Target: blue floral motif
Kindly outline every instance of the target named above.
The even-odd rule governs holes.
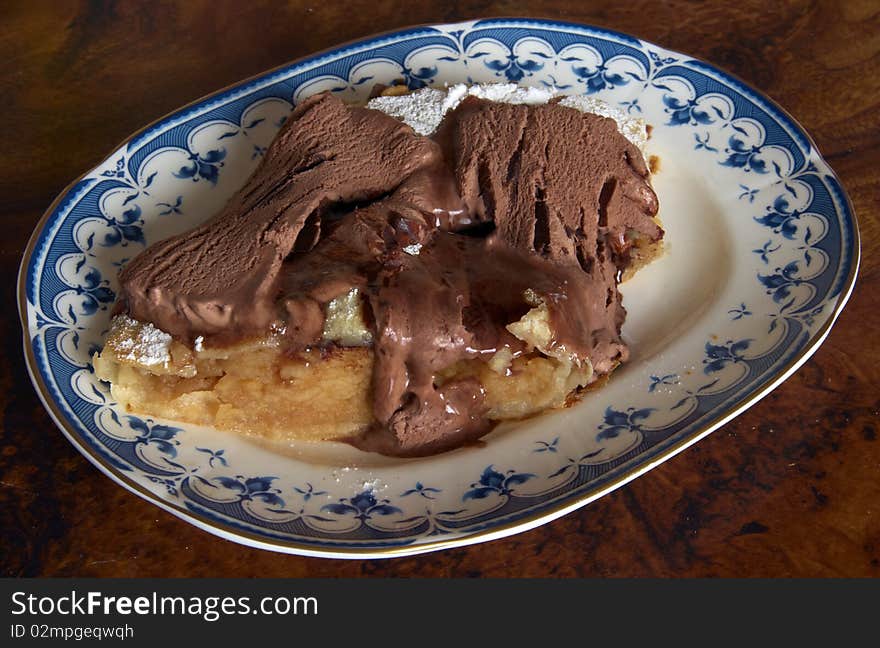
[[[424,486],[420,481],[417,481],[415,487],[404,491],[400,496],[405,497],[413,494],[417,494],[426,499],[435,499],[433,494],[442,492],[442,489]]]
[[[650,392],[655,392],[656,389],[661,386],[671,386],[679,383],[679,376],[676,374],[669,374],[662,376],[650,375],[650,384],[648,390]]]
[[[117,160],[115,165],[115,169],[107,170],[103,171],[100,175],[103,177],[112,178],[125,178],[125,158],[121,156],[121,158]]]
[[[729,364],[742,362],[746,359],[743,354],[749,347],[753,340],[749,339],[743,339],[736,342],[729,340],[723,344],[718,345],[707,342],[705,346],[704,371],[707,375],[721,370]]]
[[[752,252],[758,255],[765,264],[769,264],[769,257],[768,255],[780,249],[782,245],[778,245],[775,247],[771,247],[773,240],[767,240],[761,248],[753,249]]]
[[[490,464],[483,472],[478,482],[471,484],[471,489],[465,492],[462,498],[463,502],[469,499],[483,499],[492,494],[507,496],[513,494],[513,487],[524,483],[536,475],[529,473],[518,473],[514,470],[509,470],[503,474],[496,471]]]
[[[556,453],[558,450],[559,437],[555,437],[552,441],[548,442],[542,441],[536,441],[535,443],[541,447],[538,448],[532,451],[535,453],[541,453],[545,452]]]
[[[637,112],[641,113],[642,111],[638,98],[633,99],[628,101],[622,101],[618,102],[619,105],[625,107],[628,114],[632,114],[633,112]]]
[[[157,203],[156,207],[161,207],[163,208],[159,213],[160,216],[168,215],[172,213],[179,215],[183,213],[181,209],[183,201],[183,197],[179,195],[173,204],[163,202]]]
[[[653,50],[649,50],[648,53],[653,65],[656,70],[659,70],[668,65],[676,62],[679,60],[677,58],[668,56],[666,57],[662,57]]]
[[[700,135],[698,133],[694,133],[694,138],[696,143],[693,150],[700,150],[702,149],[713,152],[718,152],[717,148],[709,145],[710,134],[705,133],[701,139]]]
[[[402,71],[404,82],[409,90],[414,90],[425,87],[433,83],[438,73],[438,66],[424,66],[414,69],[407,66],[403,66]],[[452,57],[440,57],[444,60],[450,60]]]
[[[592,69],[586,66],[573,65],[572,70],[577,78],[578,82],[586,84],[586,94],[593,94],[602,90],[614,88],[618,86],[625,85],[631,81],[619,73],[611,72],[605,64],[601,63]],[[563,57],[562,61],[580,61],[579,57]]]
[[[118,245],[126,246],[131,242],[138,243],[142,245],[146,244],[143,234],[142,227],[144,222],[141,217],[142,213],[141,209],[137,204],[122,212],[121,216],[117,218],[101,214],[100,216],[106,223],[111,231],[107,233],[99,244],[103,247],[110,247]],[[94,232],[87,238],[87,243],[90,248],[94,242]]]
[[[279,478],[274,476],[246,477],[238,475],[234,477],[219,476],[213,477],[211,481],[216,481],[223,487],[236,493],[240,501],[250,501],[257,500],[275,508],[275,512],[280,512],[285,505],[285,501],[279,496],[280,490],[272,486],[273,482]],[[202,479],[202,481],[211,485],[210,481]]]
[[[728,314],[731,315],[732,322],[743,318],[744,317],[751,316],[752,312],[748,310],[745,303],[741,303],[738,307],[728,310]]]
[[[184,468],[171,460],[177,458],[177,447],[181,443],[175,438],[182,428],[155,423],[152,419],[144,419],[131,415],[125,416],[128,427],[136,433],[135,445],[151,445],[162,454],[164,460],[168,465],[183,470]],[[118,425],[122,425],[120,418],[115,411],[111,410],[110,417]]]
[[[741,200],[747,198],[750,204],[754,202],[755,198],[759,191],[759,189],[752,189],[747,186],[743,184],[738,185],[744,191],[738,195],[738,199]]]
[[[160,484],[164,486],[168,494],[175,497],[179,497],[179,484],[180,478],[171,478],[159,477],[152,475],[146,475],[146,477],[150,482]]]
[[[302,489],[298,487],[294,487],[294,491],[302,495],[304,501],[308,501],[314,496],[326,495],[328,493],[325,491],[315,490],[313,484],[306,482],[306,488]]]
[[[354,514],[355,518],[362,521],[370,520],[373,515],[385,516],[402,513],[401,509],[391,505],[388,499],[377,500],[372,489],[368,489],[350,498],[341,498],[338,503],[333,503],[322,506],[320,510],[340,515]]]
[[[223,166],[223,161],[227,154],[225,148],[207,151],[204,156],[197,153],[190,153],[189,158],[191,164],[181,167],[178,172],[173,172],[174,176],[181,179],[191,178],[194,182],[201,178],[209,181],[212,185],[216,185],[219,174],[219,168]]]
[[[670,114],[670,120],[667,124],[672,126],[687,125],[696,125],[700,124],[705,125],[711,124],[715,121],[706,110],[699,107],[698,98],[686,100],[681,100],[670,94],[664,94],[662,100],[666,108],[666,112]]]
[[[99,310],[106,310],[115,300],[115,292],[109,288],[109,281],[102,278],[98,270],[89,266],[87,271],[79,285],[74,287],[75,293],[83,298],[81,306],[83,316],[91,316]],[[71,304],[67,314],[73,323],[78,323],[78,318]],[[76,265],[77,273],[85,266],[86,260],[84,256]]]
[[[747,172],[752,171],[760,174],[764,174],[768,172],[766,161],[761,157],[762,145],[756,145],[750,146],[743,139],[735,134],[728,139],[728,147],[724,150],[728,155],[726,159],[720,162],[721,165],[731,167],[740,168]],[[745,135],[747,131],[735,125],[731,125],[731,128],[741,134]],[[780,174],[780,168],[776,167],[777,174]]]
[[[618,437],[623,432],[643,432],[643,422],[657,409],[653,408],[628,408],[624,411],[618,411],[608,405],[604,414],[604,421],[599,427],[600,432],[597,436],[597,440],[604,440]]]
[[[216,451],[205,448],[196,447],[195,449],[200,452],[207,453],[209,456],[208,462],[210,467],[214,467],[215,461],[224,467],[229,465],[224,455],[226,450],[222,449]]]
[[[774,302],[779,303],[785,300],[790,296],[792,288],[801,285],[804,281],[796,276],[799,272],[798,261],[792,261],[782,268],[777,267],[773,274],[758,274],[758,280],[765,286],[767,294],[771,294]]]
[[[796,223],[801,216],[803,212],[790,208],[788,199],[783,195],[775,199],[772,206],[767,207],[768,214],[758,217],[754,217],[756,221],[772,229],[774,233],[781,233],[786,239],[794,240],[797,229]]]
[[[533,59],[522,60],[515,52],[511,52],[503,59],[487,59],[483,61],[484,65],[495,72],[497,76],[503,75],[511,82],[518,82],[526,76],[532,76],[536,72],[544,68],[545,64]],[[479,51],[470,55],[470,58],[475,59],[488,56],[490,52]],[[542,58],[548,58],[545,54],[538,52],[531,52],[532,55]]]

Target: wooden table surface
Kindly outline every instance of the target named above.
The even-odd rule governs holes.
[[[880,343],[880,173],[880,5],[874,0],[835,2],[740,0],[736,2],[626,1],[390,2],[386,0],[308,2],[188,0],[184,2],[30,2],[0,6],[0,96],[6,115],[0,123],[0,267],[3,275],[0,368],[0,565],[7,576],[880,576]],[[490,16],[531,16],[566,19],[616,29],[722,66],[778,101],[811,133],[852,199],[862,232],[862,269],[851,301],[817,354],[772,394],[730,424],[629,485],[561,519],[528,532],[494,542],[409,558],[341,561],[283,555],[247,548],[209,535],[125,491],[96,470],[62,437],[37,399],[23,361],[14,285],[22,250],[42,212],[68,183],[96,164],[133,131],[185,103],[241,79],[337,43],[410,24],[453,21]]]

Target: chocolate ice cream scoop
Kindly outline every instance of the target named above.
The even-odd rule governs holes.
[[[615,121],[557,105],[505,105],[469,97],[445,117],[440,129],[430,138],[377,111],[347,105],[325,93],[298,105],[250,181],[213,220],[192,231],[149,247],[121,273],[121,305],[133,319],[147,321],[185,341],[200,335],[218,345],[283,329],[289,352],[326,344],[321,335],[327,303],[356,289],[363,303],[374,349],[373,406],[376,424],[353,443],[390,454],[415,455],[444,450],[488,431],[481,385],[472,377],[438,381],[438,374],[462,361],[488,359],[502,348],[516,355],[533,350],[507,328],[539,303],[546,310],[553,335],[542,350],[603,375],[628,356],[619,332],[625,315],[616,283],[635,236],[656,242],[664,234],[653,219],[658,207],[640,152],[617,131]]]

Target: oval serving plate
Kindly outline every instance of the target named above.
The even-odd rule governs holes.
[[[845,193],[802,129],[770,100],[713,66],[618,33],[579,25],[538,20],[499,19],[401,30],[340,47],[255,77],[184,108],[139,132],[60,196],[40,222],[23,258],[18,287],[27,361],[35,387],[60,429],[85,456],[120,485],[208,532],[255,547],[305,555],[365,558],[412,554],[493,539],[538,526],[590,502],[671,457],[749,407],[785,379],[818,348],[846,301],[855,282],[859,253],[857,224]],[[452,82],[500,82],[554,86],[569,94],[590,94],[645,119],[654,128],[648,151],[661,159],[654,181],[667,234],[667,253],[621,288],[629,315],[623,331],[632,348],[632,360],[574,407],[494,430],[482,444],[427,458],[404,460],[370,455],[339,444],[268,448],[213,430],[129,415],[117,408],[91,370],[90,359],[108,327],[119,268],[148,244],[191,227],[212,215],[244,183],[296,101],[327,89],[350,100],[364,100],[374,83],[404,82],[412,88]]]

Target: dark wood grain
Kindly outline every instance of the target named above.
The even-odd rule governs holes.
[[[880,576],[880,299],[880,6],[875,1],[766,3],[762,0],[711,3],[632,1],[389,2],[385,0],[333,2],[99,1],[3,3],[0,13],[0,101],[5,109],[0,128],[0,262],[4,316],[0,322],[0,561],[3,575],[110,576]],[[561,18],[613,28],[716,63],[773,97],[803,124],[842,179],[861,223],[863,263],[855,293],[824,345],[808,363],[758,405],[690,449],[627,486],[560,520],[508,539],[416,557],[381,561],[309,559],[249,549],[206,534],[118,487],[87,463],[56,429],[31,388],[22,356],[13,285],[22,251],[37,220],[63,187],[99,161],[131,132],[183,104],[243,78],[334,44],[401,26],[499,15]]]

